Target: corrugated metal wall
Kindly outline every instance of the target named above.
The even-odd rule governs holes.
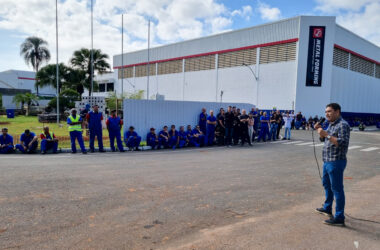
[[[124,102],[124,133],[131,126],[135,126],[135,131],[145,140],[150,128],[152,127],[156,128],[157,134],[165,124],[170,127],[173,123],[178,129],[180,125],[191,125],[193,126],[197,124],[199,115],[203,107],[207,109],[207,113],[209,114],[209,110],[214,110],[214,115],[216,116],[222,106],[226,110],[229,105],[237,107],[249,111],[255,105],[244,103],[220,103],[212,102],[164,101],[142,100],[136,100],[126,99]]]
[[[211,52],[254,45],[280,41],[299,37],[298,36],[299,22],[299,17],[294,17],[296,18],[287,19],[271,23],[234,31],[224,33],[177,43],[158,47],[150,49],[150,60],[152,61],[161,60],[191,55]],[[133,52],[124,54],[124,65],[136,64],[148,61],[147,60],[147,50]],[[114,68],[115,67],[121,66],[121,55],[115,55],[113,61]]]

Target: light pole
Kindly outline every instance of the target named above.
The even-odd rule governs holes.
[[[58,126],[60,121],[59,116],[59,80],[59,72],[58,55],[58,0],[56,0],[56,79],[57,97],[57,124]]]
[[[259,99],[258,90],[259,90],[258,85],[258,78],[250,66],[244,63],[243,62],[242,66],[246,66],[250,71],[253,75],[256,81],[256,87],[257,85],[256,92],[256,103],[257,101],[256,105],[258,108],[258,97]]]
[[[148,20],[148,49],[147,53],[148,58],[147,67],[147,100],[149,100],[149,85],[150,69],[150,20]]]
[[[91,96],[93,96],[94,87],[93,84],[93,0],[91,0],[91,66],[90,64],[91,71],[90,75],[91,79]]]
[[[124,71],[124,65],[123,56],[124,58],[123,52],[124,52],[123,48],[125,47],[123,47],[124,41],[123,43],[124,39],[124,28],[123,15],[125,14],[122,14],[122,31],[121,48],[121,61],[122,59],[121,66],[122,66],[121,71],[122,71],[121,76],[122,74],[121,79],[121,97],[123,101],[124,98],[123,91],[123,87]],[[117,95],[116,96],[117,98]]]

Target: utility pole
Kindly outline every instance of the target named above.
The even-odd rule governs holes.
[[[122,66],[121,71],[121,97],[123,101],[124,97],[123,92],[124,94],[123,87],[124,71],[124,62],[123,58],[124,58],[123,52],[124,52],[123,48],[125,47],[123,47],[124,41],[123,43],[124,37],[124,28],[123,15],[125,14],[122,14],[122,31],[121,48],[121,68]],[[117,98],[117,95],[116,96]]]
[[[91,74],[90,72],[91,82],[91,98],[93,95],[94,88],[93,83],[93,72],[94,74],[93,65],[94,67],[93,62],[94,64],[93,59],[93,0],[91,0],[91,63],[90,61],[91,67],[90,66]]]
[[[147,72],[147,101],[149,98],[149,84],[150,68],[150,20],[148,20],[148,49],[147,53],[148,55]]]
[[[60,121],[59,116],[60,113],[59,108],[59,75],[58,52],[58,0],[56,0],[56,85],[57,91],[56,96],[57,94],[57,123],[58,125]]]

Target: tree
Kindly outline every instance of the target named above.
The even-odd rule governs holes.
[[[36,76],[37,80],[39,81],[35,84],[39,87],[43,87],[50,86],[56,89],[57,88],[56,83],[57,82],[56,75],[56,64],[49,64],[39,70]],[[68,76],[70,72],[70,68],[69,68],[62,63],[60,63],[59,66],[59,88],[58,93],[60,93],[62,88],[65,84],[67,80]]]
[[[119,96],[114,92],[109,93],[109,94],[106,100],[107,107],[111,110],[117,109],[116,108],[117,105],[118,109],[122,109],[122,100],[124,96],[124,99],[139,99],[139,100],[143,99],[144,95],[144,90],[137,90],[132,93],[128,93],[120,94]]]
[[[89,94],[90,96],[92,91],[91,86],[91,50],[83,48],[81,50],[75,51],[71,60],[71,65],[76,69],[81,70],[85,72],[85,82],[84,87],[89,90]],[[110,58],[107,54],[103,54],[100,49],[93,49],[93,72],[99,73],[103,73],[110,69],[110,66],[106,60]],[[95,81],[94,84],[95,86]]]
[[[75,107],[75,101],[78,101],[79,99],[79,92],[78,94],[75,90],[69,89],[65,89],[67,90],[62,91],[59,96],[59,110],[61,113],[65,111],[66,109],[70,109]],[[51,109],[56,109],[57,105],[57,98],[55,97],[48,103],[48,107],[53,108]]]
[[[27,104],[26,116],[30,115],[29,114],[30,105],[34,102],[38,100],[38,96],[34,94],[30,93],[26,93],[24,94],[20,93],[16,95],[15,95],[13,99],[13,102],[17,105],[21,104],[21,109],[23,109],[24,105]]]
[[[20,55],[24,58],[25,62],[28,66],[31,64],[33,68],[37,75],[38,72],[42,63],[47,62],[50,60],[50,53],[47,47],[45,47],[49,44],[44,40],[42,38],[36,37],[32,36],[34,37],[29,37],[21,44],[20,49]],[[38,80],[36,80],[36,86],[35,84],[37,95],[38,97],[38,83],[37,85]]]

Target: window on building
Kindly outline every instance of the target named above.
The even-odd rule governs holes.
[[[158,75],[166,74],[181,73],[182,71],[182,60],[171,60],[173,61],[162,62],[158,63]]]
[[[350,70],[368,75],[370,76],[374,76],[374,63],[371,62],[352,54],[351,53],[350,66]]]
[[[148,68],[147,64],[143,64],[145,65],[140,65],[135,67],[135,77],[143,77],[147,76],[147,72]],[[156,75],[156,67],[155,63],[151,64],[150,63],[149,68],[150,76]]]
[[[294,61],[296,58],[296,42],[291,42],[293,43],[288,43],[269,46],[263,47],[260,48],[260,64],[264,64],[277,62],[290,61]]]
[[[114,83],[107,83],[107,92],[113,92],[114,90]]]
[[[254,49],[246,49],[235,51],[230,52],[222,53],[218,55],[218,68],[234,67],[241,66],[244,64],[251,65],[257,64],[256,63],[256,55],[257,51],[256,48],[252,48]]]
[[[185,72],[196,71],[207,70],[214,69],[215,67],[215,55],[209,55],[207,56],[202,56],[185,59]]]
[[[376,66],[376,78],[380,78],[380,66],[378,63]]]
[[[118,78],[121,79],[122,77],[123,72],[124,74],[123,78],[132,78],[133,76],[133,66],[131,67],[129,67],[121,69],[118,70]]]
[[[349,59],[349,53],[345,51],[338,48],[334,48],[333,55],[333,65],[344,68],[348,69]]]
[[[97,86],[99,86],[98,92],[105,92],[106,90],[105,91],[106,85],[107,84],[101,83]]]

